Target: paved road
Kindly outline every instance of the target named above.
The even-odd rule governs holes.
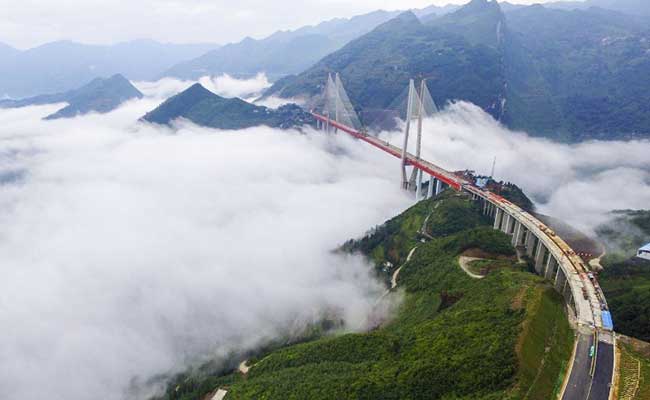
[[[596,361],[596,367],[592,382],[589,400],[607,400],[609,397],[611,380],[614,366],[614,345],[600,341],[598,345],[598,349]]]
[[[579,333],[576,340],[578,341],[575,358],[572,368],[570,377],[562,400],[586,400],[589,393],[589,389],[591,385],[591,377],[590,373],[591,365],[590,349],[594,341],[593,335],[587,334]]]

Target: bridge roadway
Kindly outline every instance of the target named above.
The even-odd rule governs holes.
[[[471,194],[474,199],[483,202],[484,211],[495,218],[495,229],[500,229],[513,236],[513,245],[524,247],[533,259],[538,273],[553,281],[555,287],[565,298],[571,312],[575,313],[575,319],[577,323],[577,346],[562,392],[562,400],[607,400],[609,396],[609,386],[613,380],[613,360],[614,334],[603,326],[600,310],[607,309],[605,298],[595,280],[589,277],[589,271],[584,262],[571,248],[568,244],[534,216],[502,197],[486,190],[477,187],[467,180],[434,164],[407,153],[407,163],[459,191],[465,191]],[[402,158],[402,149],[378,138],[356,130],[316,113],[312,112],[313,117],[325,124],[342,131],[398,158]],[[610,356],[600,357],[594,356],[593,362],[585,362],[585,351],[590,352],[592,344],[595,350],[602,346]],[[588,360],[593,359],[587,354]],[[591,391],[594,386],[598,389]]]

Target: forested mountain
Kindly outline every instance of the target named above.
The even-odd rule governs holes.
[[[498,28],[503,25],[504,16],[496,4],[475,0],[472,4],[445,16],[421,22],[412,12],[405,12],[319,61],[315,66],[300,74],[279,80],[266,93],[285,97],[318,95],[321,91],[327,72],[339,72],[353,103],[365,111],[386,109],[402,93],[410,78],[427,77],[429,89],[437,104],[442,104],[449,99],[463,99],[471,101],[498,117],[502,114],[502,99],[505,93],[501,51],[502,38]],[[439,25],[433,22],[440,20]]]
[[[137,89],[122,75],[117,74],[109,78],[97,78],[80,88],[71,91],[49,95],[44,95],[18,100],[0,100],[0,108],[12,108],[65,102],[69,103],[67,106],[55,113],[46,117],[48,119],[68,118],[93,112],[104,113],[112,111],[124,102],[131,99],[143,97],[142,93]]]
[[[451,100],[466,100],[475,103],[511,128],[525,130],[533,134],[565,141],[577,141],[593,138],[611,139],[650,136],[650,93],[642,89],[650,86],[650,34],[644,19],[598,8],[569,11],[545,8],[539,5],[514,9],[504,14],[496,2],[474,0],[455,12],[441,17],[430,16],[419,19],[411,13],[404,13],[324,58],[305,72],[278,81],[267,93],[287,97],[319,94],[327,72],[339,72],[355,105],[364,111],[388,107],[406,85],[409,78],[426,78],[432,95],[439,105]]]
[[[643,89],[650,86],[650,34],[642,20],[613,12],[595,8],[583,11],[566,11],[547,9],[540,6],[533,6],[507,13],[508,26],[512,35],[512,45],[507,49],[508,111],[504,120],[509,126],[550,136],[578,140],[594,138],[602,139],[646,137],[650,134],[650,93]]]
[[[142,120],[154,123],[167,125],[179,118],[183,118],[202,126],[221,129],[239,129],[261,125],[286,129],[286,128],[297,127],[313,122],[313,117],[294,104],[285,105],[275,109],[254,105],[237,98],[224,98],[213,93],[197,83],[177,95],[172,97],[155,109],[145,115]]]
[[[164,44],[149,40],[137,40],[108,46],[83,44],[67,41],[54,42],[24,51],[0,49],[0,98],[5,97],[19,98],[67,91],[78,87],[95,78],[120,73],[132,80],[151,80],[156,78],[165,70],[178,62],[196,57],[218,46],[213,44]]]

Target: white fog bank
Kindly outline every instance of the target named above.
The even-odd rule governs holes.
[[[137,85],[147,97],[129,103],[109,114],[42,122],[58,105],[0,111],[0,313],[0,383],[3,400],[30,400],[45,397],[55,400],[122,399],[132,382],[143,382],[155,375],[179,371],[191,363],[249,349],[289,329],[318,319],[324,311],[337,310],[350,330],[361,329],[384,286],[370,277],[370,267],[359,257],[332,254],[331,249],[394,216],[413,203],[411,197],[399,189],[399,160],[341,134],[327,137],[308,128],[303,133],[259,127],[240,131],[216,131],[181,122],[172,129],[137,123],[137,118],[193,83],[166,79]],[[564,219],[580,228],[589,229],[604,219],[605,212],[618,208],[650,208],[650,141],[564,145],[506,130],[474,105],[458,102],[425,123],[424,156],[448,169],[471,169],[487,174],[497,155],[496,178],[516,182],[538,202],[541,211]],[[204,83],[215,93],[245,96],[269,83],[257,76],[251,83],[217,78]],[[402,145],[398,133],[384,133],[391,142]]]
[[[370,276],[370,267],[359,257],[344,257],[330,252],[342,242],[395,215],[411,203],[409,198],[397,188],[391,160],[346,138],[329,139],[313,132],[277,131],[262,127],[233,132],[221,132],[181,124],[177,133],[133,122],[156,102],[146,99],[130,103],[110,114],[55,121],[41,121],[54,107],[35,107],[0,111],[0,254],[2,274],[0,285],[0,380],[4,399],[121,399],[132,380],[143,381],[157,374],[183,370],[190,362],[251,348],[293,326],[317,320],[325,310],[337,310],[349,329],[361,329],[384,287]]]
[[[480,174],[489,175],[496,156],[495,179],[517,183],[536,203],[540,212],[560,218],[587,232],[609,219],[608,212],[617,209],[650,209],[650,141],[593,141],[570,145],[532,137],[524,133],[510,131],[476,106],[469,103],[460,102],[450,105],[434,117],[425,121],[423,129],[422,153],[425,158],[450,170],[474,170]],[[401,147],[403,135],[399,133],[383,133],[384,137],[392,143]],[[412,147],[416,140],[410,140]]]

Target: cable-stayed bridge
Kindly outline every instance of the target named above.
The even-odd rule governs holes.
[[[403,189],[415,191],[416,200],[433,197],[446,187],[468,193],[474,201],[479,202],[484,213],[494,219],[494,229],[498,229],[511,236],[512,243],[519,252],[527,255],[533,262],[537,273],[553,283],[554,287],[565,299],[570,320],[575,323],[576,341],[571,363],[564,380],[560,396],[564,400],[609,400],[614,373],[615,338],[608,305],[595,277],[588,269],[583,259],[561,238],[551,229],[534,216],[502,197],[476,185],[473,181],[421,158],[422,128],[423,120],[438,111],[430,95],[425,80],[420,81],[419,92],[413,79],[409,83],[405,114],[405,131],[403,147],[398,147],[369,134],[364,128],[344,88],[340,76],[328,77],[321,104],[311,112],[316,119],[318,128],[331,132],[342,131],[399,159],[401,172],[401,185]],[[415,155],[406,151],[415,127]],[[426,173],[429,183],[422,184]]]

